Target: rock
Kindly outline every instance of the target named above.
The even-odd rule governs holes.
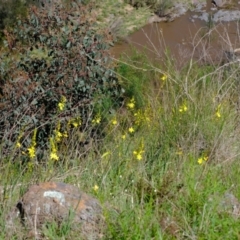
[[[226,193],[222,199],[218,207],[221,212],[226,212],[233,216],[236,219],[238,219],[240,215],[240,203],[236,197],[231,193]]]
[[[155,14],[148,19],[148,24],[154,23],[158,23],[163,21],[167,21],[167,17],[160,17]]]
[[[227,5],[225,4],[230,4],[228,3],[232,1],[226,0],[214,0],[216,4],[218,7],[223,7]]]
[[[8,227],[13,227],[15,218],[19,218],[25,227],[29,229],[31,234],[35,237],[40,236],[41,229],[44,223],[54,221],[61,224],[64,221],[71,221],[71,225],[80,232],[80,239],[94,240],[101,239],[104,227],[104,220],[102,216],[102,209],[98,201],[94,198],[81,191],[75,186],[63,183],[46,182],[35,185],[32,185],[17,204],[13,211],[9,214],[7,222]]]
[[[220,10],[213,15],[213,19],[211,19],[215,22],[226,22],[235,21],[239,19],[240,17],[240,11],[238,10]]]
[[[202,21],[209,22],[210,17],[212,21],[216,23],[219,22],[228,22],[235,21],[239,20],[240,16],[240,10],[226,10],[222,9],[211,15],[209,13],[205,12],[199,15],[197,14],[193,15],[192,18],[197,19],[204,20]]]
[[[224,54],[223,59],[225,60],[224,63],[226,62],[239,61],[240,61],[240,48],[236,48],[238,49],[234,49],[233,51],[224,51]]]
[[[230,192],[226,192],[223,196],[221,196],[218,194],[211,195],[208,200],[210,201],[208,202],[217,202],[217,209],[218,213],[226,213],[230,215],[235,219],[239,219],[240,215],[240,203],[238,199],[231,193]]]

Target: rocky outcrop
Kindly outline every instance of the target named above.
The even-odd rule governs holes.
[[[14,228],[14,221],[18,218],[26,228],[28,228],[31,235],[37,239],[41,234],[41,228],[46,222],[50,223],[54,221],[58,223],[58,224],[64,221],[71,221],[71,225],[74,229],[78,228],[80,233],[80,239],[95,240],[101,239],[103,235],[104,224],[104,220],[102,216],[102,209],[97,199],[96,199],[81,191],[75,186],[63,183],[47,182],[31,186],[14,208],[9,214],[6,222],[9,229]]]
[[[213,22],[226,22],[235,21],[239,19],[240,17],[240,13],[239,6],[240,2],[239,1],[237,5],[234,1],[228,0],[215,0],[210,11],[208,13],[206,1],[204,4],[202,1],[194,0],[192,6],[194,7],[190,10],[195,13],[191,18],[191,20],[198,19],[208,22],[210,18]],[[167,21],[172,21],[177,18],[186,13],[189,9],[189,8],[188,4],[184,3],[180,3],[176,2],[173,7],[167,9],[164,15],[164,16],[153,15],[148,19],[148,23],[153,23]]]

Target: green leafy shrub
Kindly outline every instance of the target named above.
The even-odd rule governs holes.
[[[111,107],[120,102],[122,92],[111,66],[108,56],[108,47],[111,42],[111,37],[105,33],[97,31],[94,26],[95,18],[91,14],[91,4],[84,5],[79,1],[72,1],[67,7],[54,0],[40,8],[33,6],[29,9],[28,17],[24,20],[18,20],[15,28],[11,31],[5,31],[6,37],[4,43],[8,50],[1,56],[0,67],[0,106],[1,110],[0,125],[0,138],[7,147],[12,146],[17,140],[18,145],[28,149],[30,157],[35,157],[35,150],[44,149],[51,146],[54,150],[53,141],[49,144],[49,137],[55,133],[63,133],[73,126],[78,127],[82,131],[90,126],[94,117],[94,106],[100,106],[108,99]]]

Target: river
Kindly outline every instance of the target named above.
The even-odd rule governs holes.
[[[221,21],[223,9],[213,9],[207,4],[203,12],[188,11],[183,15],[170,22],[161,22],[148,24],[129,36],[121,43],[116,44],[111,50],[112,58],[118,58],[122,55],[129,55],[133,49],[143,52],[148,55],[151,60],[164,62],[168,57],[178,68],[182,67],[192,59],[202,64],[221,64],[232,59],[234,54],[240,52],[240,33],[239,20],[230,21]],[[228,17],[231,16],[232,12],[228,10],[229,13]],[[217,15],[219,21],[215,21]],[[240,4],[238,10],[240,15]],[[200,20],[204,18],[206,20]]]

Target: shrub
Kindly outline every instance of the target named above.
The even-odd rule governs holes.
[[[12,146],[14,142],[28,150],[30,156],[36,150],[52,146],[52,141],[49,145],[49,139],[55,132],[64,132],[75,126],[82,131],[90,126],[93,118],[93,112],[96,105],[98,109],[106,102],[112,102],[107,106],[111,106],[120,102],[121,89],[111,66],[108,56],[108,47],[112,37],[102,32],[97,31],[94,25],[95,19],[91,14],[91,4],[84,5],[79,1],[73,1],[66,6],[56,1],[52,1],[48,4],[46,3],[40,8],[31,5],[26,20],[17,20],[16,27],[11,31],[5,30],[6,39],[4,43],[7,48],[1,57],[0,70],[0,105],[1,110],[0,125],[0,137],[6,147]]]
[[[15,23],[17,18],[26,16],[27,10],[27,6],[33,0],[27,0],[23,1],[19,0],[0,0],[0,40],[2,40],[3,34],[4,36],[3,31],[5,28],[12,27]]]

